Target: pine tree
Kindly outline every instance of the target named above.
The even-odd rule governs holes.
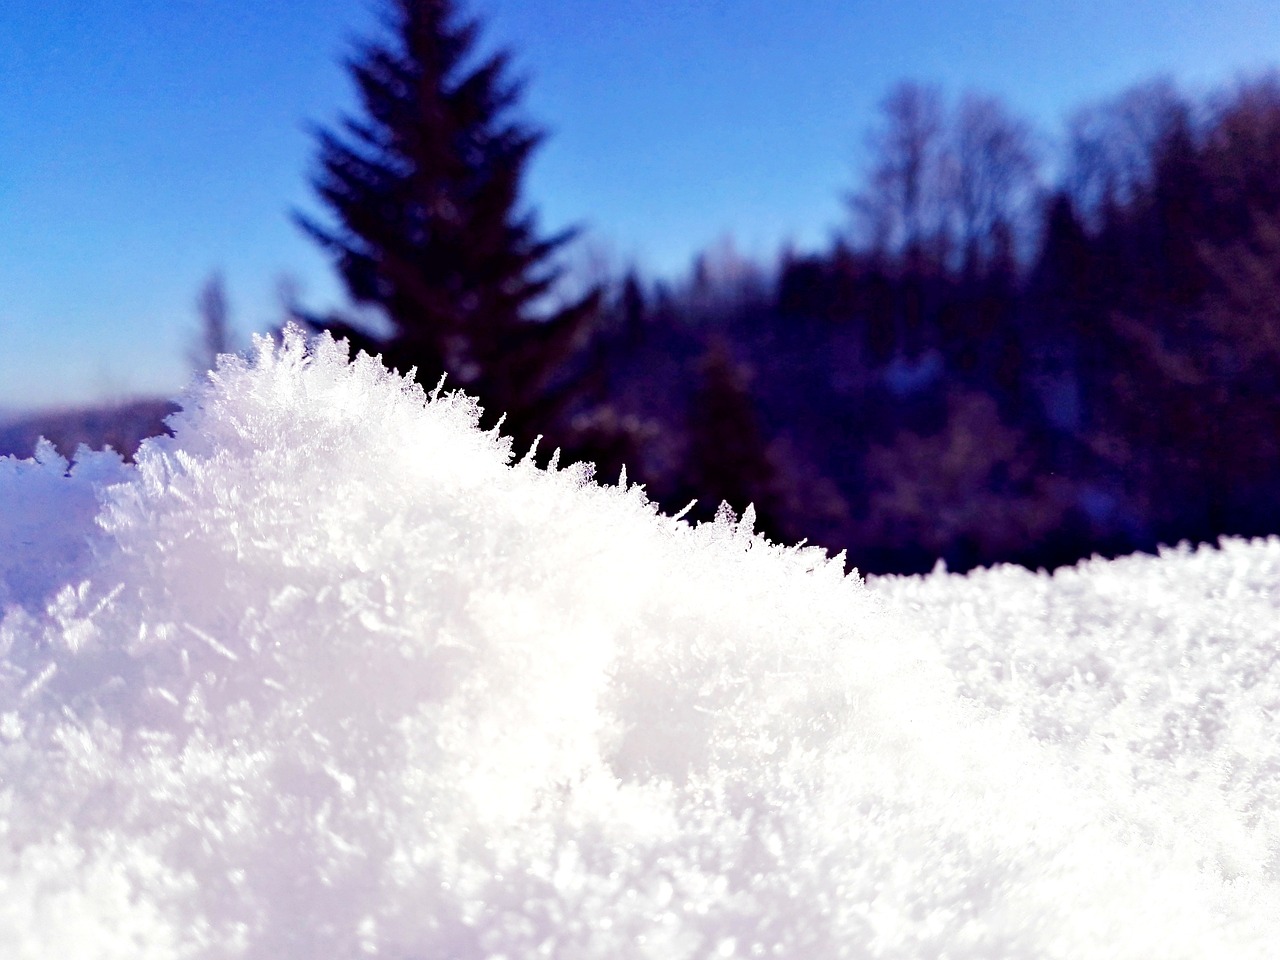
[[[228,317],[229,312],[224,281],[221,272],[215,272],[207,278],[199,293],[196,303],[200,321],[198,338],[189,350],[188,357],[192,371],[199,375],[214,368],[219,355],[233,352],[234,348]]]
[[[385,40],[364,43],[347,63],[363,108],[362,116],[345,118],[338,130],[318,130],[319,172],[312,184],[336,223],[329,226],[299,215],[301,226],[331,254],[354,302],[381,308],[390,324],[390,336],[380,338],[340,319],[312,321],[403,371],[416,365],[423,380],[434,383],[443,370],[455,384],[478,396],[492,416],[507,415],[506,428],[522,444],[550,428],[582,394],[582,378],[573,374],[572,361],[597,310],[597,292],[554,312],[541,311],[560,274],[551,261],[573,232],[540,238],[533,214],[520,209],[521,177],[543,134],[512,116],[522,85],[509,77],[509,55],[504,51],[477,58],[478,21],[461,18],[453,0],[384,0]]]
[[[793,542],[797,537],[789,524],[786,481],[770,453],[768,442],[759,422],[750,382],[750,370],[735,359],[727,342],[714,336],[699,364],[700,382],[691,403],[688,430],[688,450],[683,479],[687,487],[677,493],[676,500],[698,499],[701,509],[694,514],[709,517],[714,507],[724,501],[740,514],[749,505],[755,508],[758,529],[776,542]]]

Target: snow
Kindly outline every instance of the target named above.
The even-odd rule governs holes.
[[[817,551],[771,546],[728,511],[698,528],[659,514],[637,487],[595,485],[583,469],[542,470],[478,427],[474,401],[442,390],[429,397],[367,356],[349,364],[342,346],[289,331],[280,346],[260,339],[253,360],[229,359],[185,396],[171,436],[146,442],[133,465],[82,448],[69,464],[47,445],[31,460],[0,459],[0,951],[5,958],[664,958],[753,957],[1150,958],[1271,956],[1280,937],[1280,750],[1271,717],[1280,707],[1280,540],[1089,564],[1049,577],[1015,569],[863,582]]]

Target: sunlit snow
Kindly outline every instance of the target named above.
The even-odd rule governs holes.
[[[134,466],[82,449],[71,465],[46,444],[32,460],[0,460],[0,948],[5,960],[94,958],[415,958],[1092,958],[1271,957],[1280,938],[1280,748],[1272,719],[1280,707],[1280,541],[1089,564],[1049,577],[1012,569],[864,583],[816,551],[772,547],[727,512],[699,528],[657,513],[638,488],[594,485],[581,469],[542,471],[477,426],[473,401],[448,391],[431,398],[366,357],[348,365],[344,347],[289,331],[281,347],[260,340],[253,361],[230,360],[184,398],[173,436],[145,443]]]

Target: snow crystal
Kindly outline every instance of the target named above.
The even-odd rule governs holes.
[[[658,513],[636,486],[597,487],[583,468],[542,471],[479,423],[476,403],[459,393],[426,394],[364,355],[349,364],[344,346],[289,330],[280,345],[259,339],[252,361],[229,358],[183,398],[172,436],[145,442],[132,467],[110,453],[78,452],[70,465],[45,444],[32,461],[0,460],[0,935],[5,958],[625,957],[1264,957],[1280,939],[1276,712],[1280,541],[1089,565],[1051,577],[1012,570],[864,583],[818,551],[771,546],[728,510],[697,528]]]

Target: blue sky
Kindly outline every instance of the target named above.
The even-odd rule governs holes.
[[[742,250],[766,258],[788,239],[803,249],[821,246],[842,223],[841,194],[856,183],[865,133],[888,86],[903,78],[940,82],[952,95],[968,88],[998,94],[1052,138],[1072,109],[1163,73],[1193,92],[1280,63],[1280,6],[1272,0],[1125,0],[969,0],[963,4],[910,0],[473,0],[489,44],[510,46],[528,83],[522,112],[550,132],[531,169],[525,192],[547,230],[578,223],[621,264],[633,261],[653,273],[675,273],[699,250],[730,234]],[[275,322],[278,278],[291,275],[315,308],[341,304],[341,292],[325,261],[289,220],[289,210],[310,205],[307,177],[314,151],[306,124],[331,122],[351,101],[341,61],[353,37],[374,30],[373,5],[362,0],[8,0],[0,6],[0,407],[95,401],[133,393],[174,391],[187,376],[183,355],[195,329],[194,296],[210,270],[223,270],[237,327],[243,334]]]

